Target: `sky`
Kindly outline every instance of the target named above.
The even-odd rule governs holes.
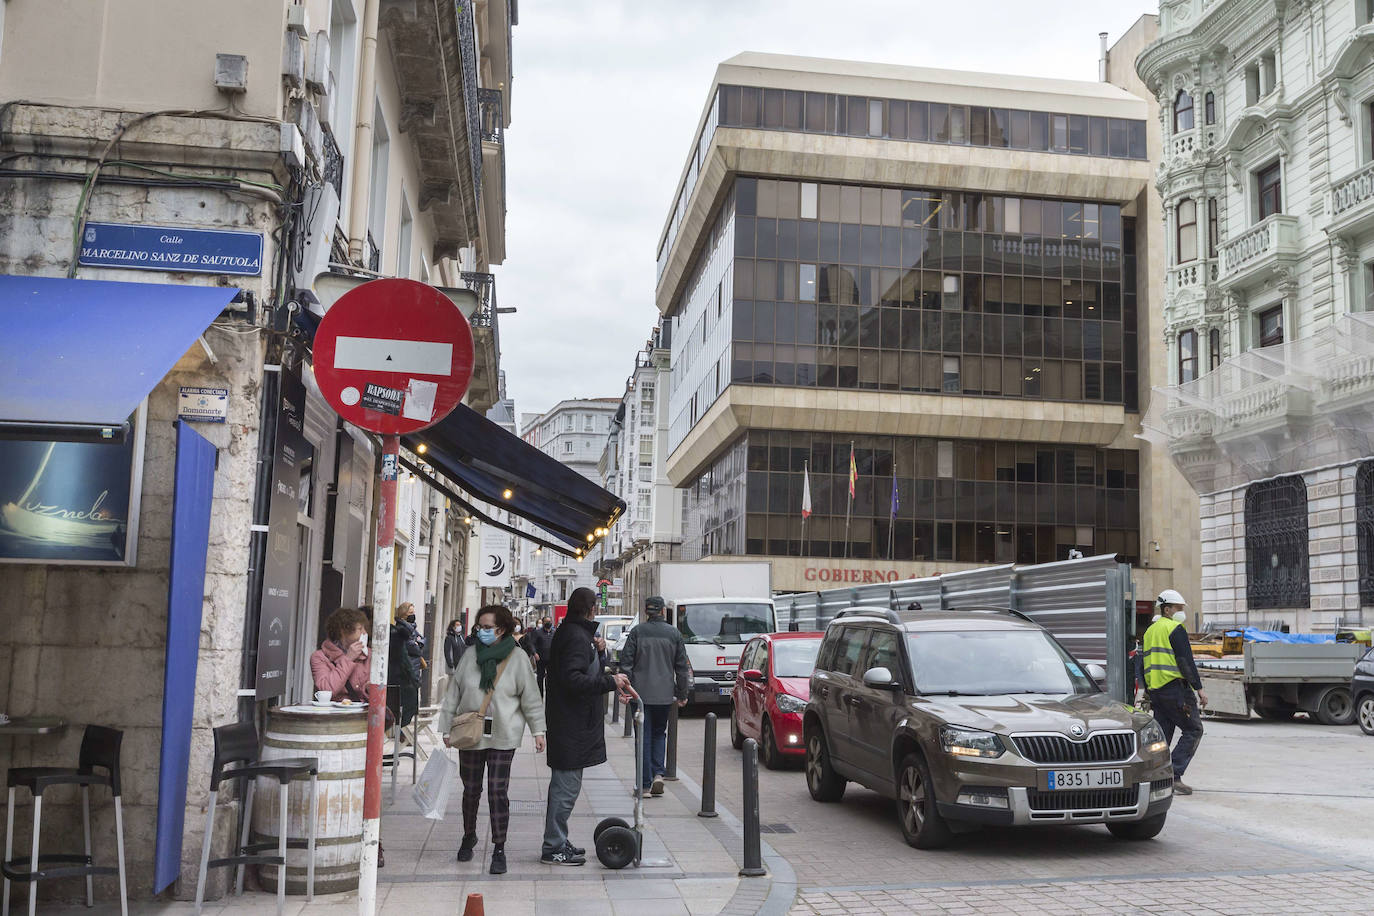
[[[507,163],[507,258],[495,272],[499,304],[519,311],[500,316],[501,363],[517,413],[542,412],[563,398],[619,396],[658,315],[654,302],[656,248],[718,63],[745,50],[1057,78],[1096,80],[1099,32],[1107,30],[1109,47],[1145,12],[1157,12],[1159,7],[1112,0],[1057,0],[1038,4],[1015,0],[846,0],[694,0],[520,0],[514,36],[510,126],[505,135]]]

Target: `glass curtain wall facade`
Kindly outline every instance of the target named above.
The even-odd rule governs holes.
[[[934,190],[739,178],[734,184],[733,351],[731,382],[1110,403],[1138,410],[1134,225],[1115,205]]]
[[[688,489],[689,530],[698,533],[702,553],[959,562],[964,563],[1035,563],[1066,559],[1071,548],[1087,554],[1113,552],[1136,564],[1139,557],[1139,471],[1138,452],[1052,444],[881,436],[853,436],[820,432],[750,430],[725,451]],[[800,510],[804,475],[809,473],[813,513],[803,529]],[[853,502],[849,502],[848,477],[851,442],[858,474]],[[850,517],[846,545],[846,508]]]

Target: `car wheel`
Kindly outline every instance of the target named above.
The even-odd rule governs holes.
[[[765,716],[759,747],[760,759],[766,768],[772,770],[782,769],[783,762],[776,743],[774,731],[771,725],[771,721]]]
[[[1320,697],[1317,704],[1316,717],[1324,725],[1343,726],[1353,724],[1356,719],[1356,711],[1347,686],[1336,686],[1328,689]]]
[[[1364,734],[1374,736],[1374,694],[1362,696],[1357,706],[1357,719],[1360,729]]]
[[[838,802],[843,798],[847,781],[835,771],[830,762],[823,732],[819,726],[813,726],[807,735],[805,771],[808,790],[812,798],[819,802]]]
[[[1113,822],[1106,825],[1113,836],[1119,839],[1136,841],[1152,839],[1161,832],[1165,824],[1167,812],[1133,822]]]
[[[900,824],[906,842],[914,848],[923,849],[939,848],[947,844],[951,836],[951,832],[943,817],[939,814],[927,765],[919,754],[911,753],[902,760],[899,774],[897,808]]]
[[[730,720],[730,738],[733,749],[740,750],[743,748],[745,737],[741,732],[738,726],[736,707],[732,701],[731,707]]]

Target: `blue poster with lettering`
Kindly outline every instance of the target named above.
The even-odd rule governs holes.
[[[234,230],[214,230],[88,222],[84,229],[79,257],[80,265],[118,267],[132,269],[256,276],[262,273],[263,233]]]

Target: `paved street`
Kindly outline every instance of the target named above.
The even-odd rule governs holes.
[[[1177,800],[1161,838],[1140,844],[1115,841],[1102,827],[990,830],[964,836],[946,850],[921,852],[904,845],[889,802],[852,785],[840,805],[821,805],[810,800],[801,771],[761,771],[761,808],[768,878],[740,880],[741,754],[729,748],[727,719],[719,722],[718,820],[697,818],[704,719],[699,712],[683,718],[679,748],[680,775],[663,798],[646,800],[649,830],[645,857],[658,867],[611,872],[592,861],[581,869],[559,869],[537,863],[547,770],[529,745],[518,755],[511,786],[513,813],[508,850],[510,873],[496,878],[485,873],[490,850],[485,838],[471,864],[452,859],[460,828],[456,795],[443,822],[428,821],[414,812],[406,779],[383,824],[388,866],[379,875],[382,913],[460,913],[467,893],[482,893],[487,914],[578,916],[582,914],[667,914],[1066,913],[1368,914],[1374,905],[1374,742],[1353,728],[1330,728],[1306,722],[1211,722],[1189,777],[1198,794]],[[591,829],[602,816],[629,816],[630,743],[616,724],[608,733],[611,763],[588,772],[585,794],[574,815],[574,839],[591,847]],[[357,912],[351,894],[288,904],[292,916]],[[275,911],[271,897],[255,893],[240,900],[214,901],[206,912],[228,916]],[[136,914],[189,913],[189,904],[135,906]]]

